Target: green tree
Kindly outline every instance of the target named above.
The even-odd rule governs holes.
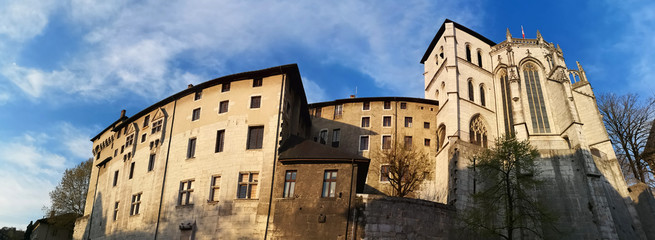
[[[58,215],[68,213],[76,213],[83,216],[93,162],[93,158],[89,158],[89,159],[81,163],[74,168],[66,169],[60,183],[56,186],[54,190],[49,193],[51,200],[51,207],[44,207],[45,215],[48,216],[52,213]]]
[[[396,144],[391,148],[382,150],[377,153],[376,159],[380,162],[382,166],[386,166],[387,171],[380,171],[382,176],[387,178],[392,188],[392,196],[405,197],[416,191],[423,181],[429,178],[433,167],[433,161],[428,154],[415,147]]]
[[[466,209],[460,217],[464,227],[483,237],[490,237],[506,239],[523,238],[530,236],[543,238],[542,233],[539,229],[545,224],[552,225],[556,220],[548,210],[543,206],[535,195],[539,186],[544,183],[538,179],[539,171],[534,161],[539,155],[536,149],[530,145],[528,141],[519,141],[513,137],[503,137],[498,139],[492,149],[485,149],[479,154],[474,157],[471,168],[480,184],[479,191],[471,193],[472,207]]]

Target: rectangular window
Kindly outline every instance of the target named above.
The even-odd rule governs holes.
[[[221,92],[226,92],[230,91],[230,84],[229,82],[227,83],[223,83],[221,88]]]
[[[263,144],[263,138],[264,126],[258,126],[256,127],[249,127],[247,149],[261,149]]]
[[[405,127],[412,127],[413,119],[412,117],[405,117]]]
[[[407,107],[407,103],[402,102],[401,104],[400,102],[400,109],[406,109]]]
[[[148,172],[152,171],[154,168],[154,167],[156,156],[155,154],[151,154],[149,158],[148,168]]]
[[[223,113],[228,112],[229,102],[228,100],[224,101],[221,101],[219,105],[219,114]]]
[[[209,201],[214,202],[215,202],[219,201],[219,197],[220,183],[221,177],[220,175],[216,175],[211,177],[211,181],[210,192]]]
[[[190,180],[185,180],[180,182],[180,185],[178,199],[178,205],[181,205],[180,206],[193,204],[192,191],[193,193],[193,184],[194,180],[192,179]]]
[[[387,135],[386,136],[382,136],[382,149],[391,149],[391,136]]]
[[[216,141],[215,150],[216,153],[221,152],[223,152],[225,136],[225,130],[218,130],[217,133]]]
[[[199,119],[200,117],[200,108],[197,108],[193,110],[192,115],[192,121],[195,121]]]
[[[340,105],[335,105],[334,112],[334,117],[335,119],[340,118],[342,117],[343,109],[343,105],[339,104]]]
[[[383,127],[391,127],[391,116],[384,116],[383,119]]]
[[[321,117],[322,109],[323,108],[319,107],[315,109],[315,115],[313,116],[317,117]]]
[[[388,176],[390,167],[390,165],[388,165],[384,164],[386,165],[381,165],[380,170],[380,181],[383,182],[388,182],[389,180]]]
[[[112,186],[116,186],[118,182],[119,172],[119,170],[116,170],[114,174],[113,182]]]
[[[132,179],[134,174],[135,162],[131,162],[130,166],[129,179]]]
[[[117,219],[118,212],[119,206],[119,201],[116,201],[115,204],[114,209],[113,220],[116,221]]]
[[[143,127],[147,127],[149,123],[149,119],[150,117],[148,114],[144,119],[143,123]]]
[[[412,136],[405,136],[404,139],[404,146],[406,149],[410,149],[412,146]]]
[[[202,96],[202,91],[197,91],[196,93],[195,91],[194,101],[200,100]]]
[[[361,127],[366,128],[370,127],[370,117],[362,117],[361,123]]]
[[[360,136],[360,140],[359,149],[360,151],[369,150],[369,136]]]
[[[431,140],[427,138],[425,138],[424,141],[424,146],[430,146],[430,144]]]
[[[251,97],[250,107],[251,109],[254,108],[260,108],[261,102],[261,96],[255,96]]]
[[[137,215],[139,214],[141,199],[140,201],[142,193],[140,193],[132,195],[131,207],[130,211],[130,215]]]
[[[326,144],[327,142],[328,135],[328,131],[326,130],[321,130],[319,134],[319,140],[321,144]]]
[[[196,138],[190,138],[188,142],[187,155],[187,159],[189,158],[193,158],[195,155],[196,142]]]
[[[362,103],[363,104],[362,106],[362,110],[370,110],[370,102],[367,101]]]
[[[152,127],[151,134],[157,133],[157,132],[161,131],[163,120],[159,120],[159,121],[154,122]]]
[[[121,147],[120,153],[122,154],[124,151],[125,146],[124,145],[122,146]]]
[[[324,173],[324,177],[322,193],[322,197],[335,197],[336,195],[336,186],[337,170],[326,170]]]
[[[134,134],[132,134],[128,136],[127,135],[125,147],[131,146],[134,142]]]
[[[429,129],[430,127],[430,123],[428,122],[424,122],[424,127],[425,129]]]
[[[295,170],[287,170],[285,175],[285,179],[283,195],[284,198],[290,198],[294,197],[296,180],[297,171]]]
[[[339,147],[340,139],[340,129],[335,129],[333,130],[332,141],[332,147]]]
[[[257,198],[258,173],[256,172],[252,172],[250,173],[240,173],[239,176],[239,182],[237,194],[237,198],[244,199],[252,199]]]
[[[389,101],[384,101],[384,107],[385,111],[387,109],[391,109],[391,102]]]
[[[253,87],[261,87],[263,84],[263,79],[261,78],[256,78],[254,79],[253,80]]]

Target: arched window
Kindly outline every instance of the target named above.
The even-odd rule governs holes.
[[[480,93],[480,98],[481,104],[482,106],[486,106],[485,97],[484,85],[481,84],[479,89]]]
[[[482,57],[481,52],[479,49],[477,52],[478,65],[481,69],[482,67]]]
[[[442,58],[440,59],[444,59],[443,46],[440,47],[439,56]]]
[[[545,105],[542,91],[537,67],[532,63],[528,63],[523,67],[524,80],[525,78],[526,91],[529,105],[532,124],[533,128],[533,132],[538,133],[546,133],[550,132],[550,128]]]
[[[509,136],[514,134],[513,124],[513,118],[512,107],[510,87],[508,77],[506,71],[502,70],[500,74],[500,81],[502,98],[503,110],[503,115],[505,131],[505,135]]]
[[[470,101],[474,101],[474,94],[473,85],[471,80],[469,80],[468,83],[468,91],[469,99]]]
[[[438,100],[439,100],[439,90],[436,90],[435,95],[435,99]]]
[[[481,121],[480,115],[476,115],[471,119],[469,131],[470,135],[470,142],[475,145],[481,146],[485,148],[487,148],[487,132],[486,127],[482,120]]]
[[[437,145],[437,151],[441,149],[445,142],[445,138],[446,128],[444,124],[440,125],[437,131],[437,142],[436,147]]]
[[[470,45],[466,45],[466,60],[469,62],[471,62],[471,54]]]

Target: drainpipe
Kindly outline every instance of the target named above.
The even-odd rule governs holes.
[[[278,110],[278,116],[276,133],[275,138],[275,145],[273,159],[273,165],[272,172],[271,183],[268,208],[264,239],[267,239],[270,218],[272,205],[272,201],[274,185],[275,173],[276,165],[278,150],[280,130],[280,124],[282,115],[283,97],[285,93],[284,88],[286,84],[286,74],[282,74],[283,77],[281,86],[279,103]]]
[[[169,140],[167,149],[165,165],[162,183],[161,193],[159,203],[159,204],[156,227],[154,235],[154,239],[156,240],[158,235],[158,230],[160,223],[160,219],[163,201],[164,190],[166,177],[167,173],[167,167],[169,159],[170,151],[172,136],[174,120],[175,117],[177,98],[174,103],[174,105],[171,122],[170,127],[171,125],[169,136]]]
[[[348,232],[351,214],[351,208],[352,196],[353,188],[352,190],[354,178],[354,168],[355,162],[354,164],[354,159],[351,159],[351,179],[348,204],[348,215],[346,224],[346,228],[345,239],[348,239]],[[354,233],[353,231],[353,235],[354,237]]]
[[[92,239],[90,238],[91,232],[93,215],[95,207],[95,203],[97,194],[97,188],[99,176],[100,168],[99,166],[96,166],[98,169],[96,180],[96,182],[94,192],[94,196],[92,204],[92,209],[91,214],[89,218],[89,232],[87,236],[87,239]]]

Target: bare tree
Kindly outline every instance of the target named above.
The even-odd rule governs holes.
[[[388,167],[387,170],[380,173],[382,175],[387,178],[393,190],[392,195],[399,197],[405,197],[417,190],[421,183],[430,177],[430,173],[433,166],[433,162],[427,153],[425,153],[417,148],[395,144],[392,148],[379,151],[376,155],[378,161]]]
[[[464,210],[459,219],[463,224],[464,228],[475,233],[480,237],[489,239],[498,238],[511,240],[517,238],[543,238],[542,226],[552,227],[557,218],[534,196],[544,181],[537,179],[540,173],[534,160],[540,155],[535,148],[531,146],[527,140],[520,142],[513,137],[500,137],[492,149],[484,149],[482,153],[475,156],[471,167],[481,184],[480,190],[471,194],[473,206]]]
[[[634,177],[634,181],[647,183],[651,183],[652,169],[655,169],[655,164],[651,161],[646,161],[642,156],[647,140],[651,125],[653,112],[655,108],[652,100],[648,101],[642,101],[637,94],[618,95],[611,93],[603,94],[598,97],[598,106],[601,113],[613,146],[617,153],[617,157],[621,166],[624,167],[624,173],[631,173],[626,175],[626,178]]]
[[[57,215],[68,213],[76,213],[83,216],[85,203],[88,190],[93,161],[92,157],[73,168],[66,169],[60,183],[56,186],[54,190],[49,193],[51,200],[51,207],[43,207],[47,217],[53,213]]]

